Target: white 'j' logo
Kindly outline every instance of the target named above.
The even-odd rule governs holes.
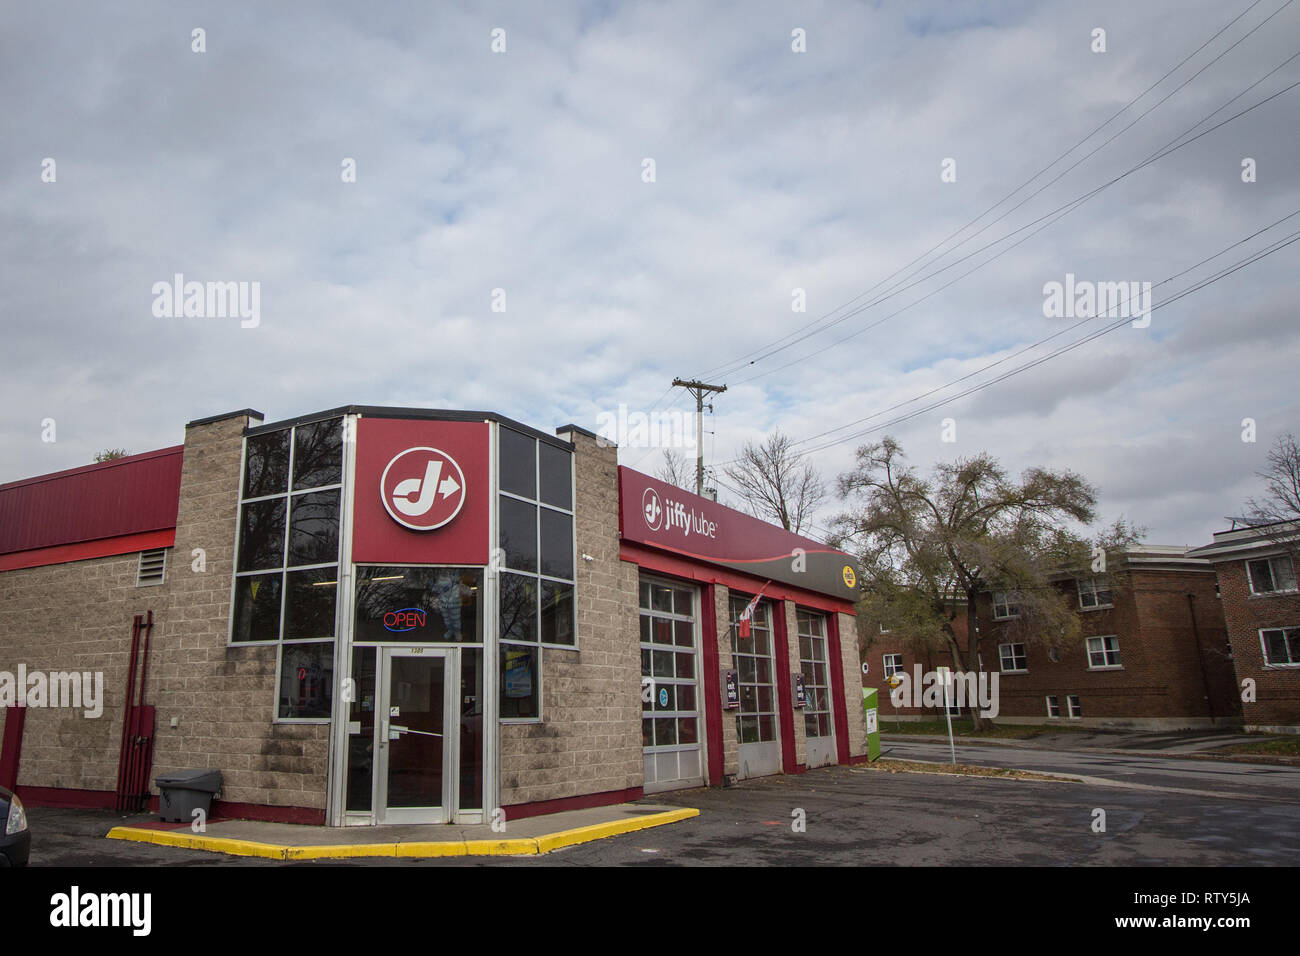
[[[662,517],[663,511],[658,494],[653,488],[647,488],[643,495],[643,515],[647,525],[652,530],[658,530]]]
[[[398,523],[413,530],[426,531],[441,527],[455,518],[463,506],[465,499],[465,478],[458,463],[448,454],[438,449],[427,447],[405,449],[394,457],[386,467],[381,478],[381,499],[389,515]]]

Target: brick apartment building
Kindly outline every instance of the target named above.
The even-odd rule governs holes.
[[[1211,563],[1217,575],[1246,729],[1278,733],[1300,733],[1300,591],[1297,587],[1296,550],[1300,535],[1296,522],[1280,522],[1268,525],[1236,528],[1214,534],[1212,544],[1187,552]]]
[[[1083,637],[1072,646],[1055,646],[1026,631],[1017,613],[1015,593],[985,593],[979,597],[977,621],[981,637],[981,666],[999,674],[999,721],[1007,723],[1072,723],[1086,726],[1158,730],[1239,724],[1241,720],[1222,608],[1216,593],[1214,570],[1206,559],[1186,556],[1182,547],[1142,546],[1127,549],[1108,575],[1083,579],[1060,577],[1053,583],[1075,606]],[[916,651],[901,635],[883,634],[868,651],[866,683],[881,686],[890,673],[901,670],[912,679],[918,664],[922,673],[953,664],[948,652],[938,649]],[[943,712],[906,705],[896,710],[903,719],[929,719]],[[886,722],[894,717],[895,709],[882,690],[881,715]],[[965,646],[965,617],[963,604],[958,639]]]
[[[188,423],[182,445],[0,486],[0,781],[34,805],[139,806],[161,773],[190,768],[220,769],[225,779],[216,813],[345,826],[406,822],[483,822],[498,807],[511,818],[637,798],[647,792],[863,759],[865,735],[854,619],[855,571],[848,556],[616,464],[618,450],[572,424],[549,434],[492,413],[348,406],[266,425],[251,409]],[[69,676],[102,674],[101,713],[67,703]],[[52,706],[60,674],[65,706]]]

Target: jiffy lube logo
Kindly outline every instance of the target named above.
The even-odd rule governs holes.
[[[658,493],[652,488],[647,488],[643,495],[643,514],[647,527],[653,531],[679,529],[684,536],[696,534],[711,538],[716,538],[717,523],[706,518],[704,514],[673,499],[661,499]]]
[[[663,508],[657,493],[653,488],[647,488],[643,495],[643,513],[647,526],[652,530],[659,530],[663,516]]]
[[[399,452],[387,465],[381,477],[381,499],[388,514],[399,524],[416,531],[430,531],[446,525],[457,516],[465,502],[465,479],[459,464],[449,455],[439,449],[428,447],[415,447]]]

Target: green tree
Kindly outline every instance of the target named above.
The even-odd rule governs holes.
[[[887,628],[904,630],[917,641],[946,647],[956,669],[979,673],[981,636],[977,624],[977,596],[988,590],[1012,591],[1026,631],[1077,640],[1079,624],[1068,597],[1049,583],[1052,574],[1064,568],[1084,567],[1093,550],[1086,540],[1068,529],[1067,521],[1088,525],[1095,518],[1096,492],[1079,474],[1032,467],[1016,481],[987,453],[936,465],[930,478],[921,477],[906,462],[901,446],[890,436],[857,449],[855,468],[840,476],[836,490],[849,509],[833,519],[834,544],[855,551],[863,568],[866,609]],[[963,648],[952,627],[957,613],[965,613],[967,639]],[[987,722],[972,709],[976,730]]]
[[[96,464],[129,456],[127,450],[122,448],[111,448],[98,452],[93,459]]]

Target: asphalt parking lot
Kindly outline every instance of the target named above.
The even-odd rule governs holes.
[[[702,812],[696,819],[559,850],[541,857],[330,861],[329,865],[379,866],[909,866],[913,865],[1184,866],[1300,865],[1300,804],[1277,792],[1191,790],[913,773],[891,773],[876,769],[833,767],[801,775],[766,778],[728,789],[691,790],[653,796],[654,803],[696,807]],[[32,866],[318,866],[324,864],[278,862],[104,839],[110,827],[136,819],[112,812],[32,808]],[[1105,810],[1106,832],[1093,832],[1096,809]]]

